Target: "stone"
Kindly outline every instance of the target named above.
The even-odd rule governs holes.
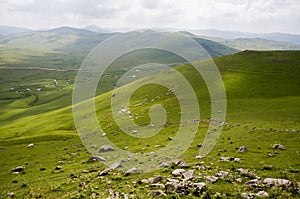
[[[8,197],[9,197],[13,198],[15,195],[15,193],[11,192],[9,192],[5,195]]]
[[[275,149],[286,150],[285,146],[280,144],[274,144],[273,147]]]
[[[260,198],[269,197],[269,194],[267,192],[263,191],[258,191],[260,192],[256,193],[256,196]]]
[[[57,166],[53,169],[57,170],[61,170],[62,168],[62,166]]]
[[[127,176],[134,173],[138,173],[139,172],[137,168],[132,168],[130,169],[125,172],[125,176]]]
[[[207,176],[206,175],[205,180],[210,183],[214,183],[218,181],[218,177],[212,176]]]
[[[148,181],[151,183],[157,183],[163,180],[164,178],[161,176],[157,176],[153,178],[149,178]]]
[[[272,185],[279,186],[288,187],[292,184],[291,183],[289,180],[285,179],[269,178],[265,178],[263,182],[263,184],[265,184],[269,186]]]
[[[146,179],[142,179],[141,182],[141,183],[148,184],[150,182]]]
[[[227,177],[229,173],[225,171],[220,171],[214,175],[217,177],[218,177],[222,178]]]
[[[259,182],[258,179],[254,179],[250,180],[244,183],[244,187],[245,186],[257,187]]]
[[[194,195],[200,196],[201,195],[202,195],[206,188],[206,184],[203,182],[197,182],[199,183],[194,183],[192,184],[194,188],[195,186],[196,190],[194,191]]]
[[[157,197],[166,196],[166,195],[163,191],[159,190],[154,190],[151,195],[153,196],[151,197]]]
[[[170,164],[164,162],[160,164],[159,167],[168,167],[169,165]]]
[[[165,189],[165,185],[163,184],[158,183],[154,183],[154,184],[149,185],[152,187],[154,187],[164,189]]]
[[[183,169],[175,169],[172,173],[173,176],[178,177],[176,176],[180,176],[186,171]]]
[[[25,167],[21,166],[19,166],[11,170],[14,172],[24,172],[25,171]]]
[[[194,170],[187,170],[187,171],[183,173],[183,178],[189,180],[193,179],[194,177]]]
[[[104,152],[115,151],[114,147],[107,145],[103,145],[102,147],[101,145],[99,152]]]
[[[245,146],[241,146],[238,151],[240,153],[244,153],[248,151],[247,147]]]
[[[92,161],[90,162],[101,161],[105,161],[105,158],[101,156],[99,156],[95,155],[97,156],[92,156],[88,161],[88,162]]]
[[[168,137],[168,140],[174,140],[174,138],[172,137]]]
[[[237,178],[234,180],[240,183],[244,182],[243,181],[242,178]]]
[[[248,170],[246,169],[240,168],[236,170],[238,171],[237,172],[241,174],[248,174]]]
[[[196,159],[202,159],[204,157],[202,156],[196,156]]]
[[[33,148],[34,147],[34,143],[31,143],[27,145],[27,148]]]
[[[241,196],[241,198],[250,199],[254,199],[255,197],[256,196],[252,193],[242,193]]]
[[[182,160],[176,160],[174,163],[175,166],[182,167],[187,167],[186,163]]]
[[[167,194],[169,194],[173,192],[177,192],[176,191],[178,188],[179,183],[177,182],[167,182],[165,185],[165,189]]]
[[[225,162],[229,161],[229,157],[221,157],[219,161],[227,161]]]
[[[233,161],[236,162],[240,162],[241,159],[239,158],[234,158]]]

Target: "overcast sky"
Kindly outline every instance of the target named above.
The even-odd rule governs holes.
[[[199,29],[213,28],[216,29],[246,31],[251,32],[283,32],[300,34],[300,0],[0,0],[0,25],[7,25],[24,27],[38,29],[52,28],[62,26],[82,27],[93,24],[103,27],[163,28],[164,27]]]

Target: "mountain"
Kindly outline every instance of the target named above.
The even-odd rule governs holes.
[[[246,32],[232,31],[228,31],[212,29],[189,29],[188,31],[198,35],[212,37],[217,37],[227,39],[249,38],[260,38],[269,40],[273,40],[283,42],[281,41],[289,42],[297,44],[300,44],[300,35],[295,34],[279,33],[252,33]]]
[[[109,30],[98,26],[96,25],[90,25],[85,27],[84,28],[84,29],[89,30],[95,32],[102,33],[106,33],[113,32]]]
[[[7,36],[14,36],[30,32],[32,32],[34,31],[26,28],[25,28],[10,26],[0,26],[0,35]]]

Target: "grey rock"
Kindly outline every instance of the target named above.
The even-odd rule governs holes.
[[[148,181],[151,183],[157,183],[163,180],[164,178],[161,176],[157,176],[153,178],[149,178]]]
[[[159,167],[168,167],[170,165],[164,162],[160,164]]]
[[[117,162],[111,165],[110,166],[99,173],[99,176],[103,176],[107,174],[108,174],[108,172],[117,168],[119,168],[123,167],[122,163],[121,162]]]
[[[234,180],[240,183],[244,182],[243,181],[242,178],[237,178]]]
[[[11,170],[14,172],[23,172],[25,169],[25,167],[21,166],[19,166]]]
[[[57,166],[53,169],[57,170],[61,170],[62,168],[62,166]]]
[[[241,146],[238,151],[240,153],[244,153],[248,151],[247,147],[245,146]]]
[[[102,147],[101,145],[99,152],[104,152],[115,151],[114,147],[107,145],[103,145]]]
[[[254,199],[255,197],[256,196],[252,193],[242,193],[241,196],[241,198],[250,199]]]
[[[218,181],[218,177],[212,176],[207,176],[206,175],[205,180],[210,183],[214,183]]]
[[[142,179],[141,182],[141,183],[148,184],[150,182],[146,179]]]
[[[239,158],[234,158],[233,161],[236,162],[240,162],[241,159]]]
[[[286,150],[285,146],[280,144],[274,144],[273,147],[275,149]]]
[[[149,185],[152,187],[154,187],[164,189],[165,189],[165,185],[163,184],[158,183],[154,183],[154,184]]]
[[[263,182],[263,184],[265,184],[269,186],[271,185],[280,186],[288,187],[292,184],[291,183],[289,180],[285,179],[269,178],[265,178]]]
[[[105,157],[99,156],[95,155],[97,156],[93,156],[87,161],[91,162],[100,161],[104,161],[107,159],[103,158]]]
[[[166,193],[170,194],[171,193],[176,192],[177,188],[178,190],[179,184],[178,182],[167,182],[165,185],[165,187]]]
[[[204,157],[202,156],[196,156],[196,159],[202,159]]]
[[[166,196],[166,195],[163,191],[159,190],[154,190],[151,195],[153,196],[151,197],[157,197]]]
[[[236,170],[238,171],[237,172],[241,174],[248,174],[248,170],[246,169],[240,168]]]
[[[135,173],[138,173],[139,172],[137,168],[132,168],[130,169],[125,172],[125,176]]]
[[[257,187],[259,182],[258,179],[254,179],[250,180],[244,183],[244,187],[245,186]]]
[[[175,169],[172,173],[172,175],[178,177],[176,176],[180,176],[186,171],[183,169]]]
[[[206,184],[203,182],[199,182],[197,183],[193,183],[193,187],[197,188],[196,189],[194,193],[194,194],[199,196],[204,192],[206,188]]]
[[[175,166],[182,167],[187,167],[186,163],[182,160],[176,160],[174,163]]]
[[[269,194],[267,192],[263,191],[258,191],[260,192],[256,193],[256,196],[260,198],[269,197]]]
[[[230,158],[228,157],[221,157],[219,161],[227,161],[225,162],[229,161]]]
[[[229,173],[225,171],[220,171],[214,175],[217,177],[218,177],[222,178],[227,177]]]
[[[27,148],[32,148],[36,145],[33,143],[31,143],[27,145]]]
[[[183,178],[186,179],[190,180],[194,178],[194,170],[187,170],[187,171],[183,173]]]

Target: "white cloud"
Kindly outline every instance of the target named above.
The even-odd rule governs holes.
[[[274,31],[300,33],[300,1],[296,0],[246,0],[242,1],[238,0],[162,0],[92,0],[2,0],[0,3],[1,10],[0,15],[0,24],[5,25],[9,25],[22,26],[34,28],[46,28],[67,25],[80,27],[92,24],[96,24],[103,27],[131,27],[140,28],[163,27],[186,28],[200,29],[204,28],[231,29],[242,31],[261,32],[270,32]]]

